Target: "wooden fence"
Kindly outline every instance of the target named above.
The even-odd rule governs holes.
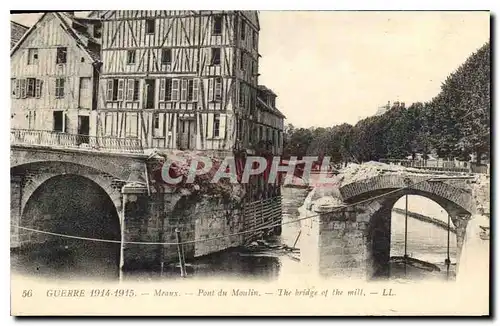
[[[280,225],[282,217],[282,200],[280,195],[272,198],[245,203],[244,208],[244,230],[248,231],[273,225],[274,224]],[[258,237],[268,233],[274,229],[270,227],[271,228],[262,229],[250,234],[249,238]]]

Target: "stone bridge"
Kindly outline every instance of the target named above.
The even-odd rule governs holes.
[[[330,277],[350,275],[356,278],[369,278],[388,275],[391,241],[391,218],[393,205],[404,195],[418,195],[429,199],[440,205],[447,213],[456,230],[457,244],[457,256],[459,258],[468,221],[473,215],[489,214],[489,178],[486,185],[484,176],[465,174],[446,174],[427,171],[404,170],[400,169],[393,170],[389,167],[380,169],[378,166],[367,171],[362,168],[345,176],[341,174],[336,178],[341,182],[326,188],[316,188],[306,199],[306,215],[311,217],[302,223],[303,234],[305,234],[304,244],[301,248],[301,256],[303,264],[320,275]],[[363,177],[364,172],[368,177]]]
[[[11,249],[22,251],[41,248],[47,241],[67,245],[71,239],[33,231],[34,230],[87,238],[112,240],[117,253],[112,259],[117,268],[128,269],[157,269],[162,262],[170,262],[177,257],[177,250],[175,229],[179,229],[183,241],[212,237],[241,231],[243,223],[239,209],[213,198],[192,198],[169,189],[149,186],[148,171],[151,161],[149,156],[141,153],[112,152],[72,148],[56,148],[49,146],[12,144],[10,153],[11,169]],[[188,244],[184,248],[187,257],[199,256],[240,244],[244,237],[233,237]],[[138,245],[130,242],[174,243],[174,245]],[[78,246],[89,245],[84,240],[77,240],[74,245]]]

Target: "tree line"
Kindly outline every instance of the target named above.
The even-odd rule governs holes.
[[[290,124],[285,127],[284,156],[329,156],[333,162],[363,162],[385,158],[403,159],[409,156],[415,157],[417,153],[425,157],[431,153],[443,159],[458,159],[468,161],[473,153],[479,164],[482,159],[490,157],[490,44],[486,43],[476,52],[471,55],[457,70],[450,74],[442,84],[440,93],[427,103],[414,103],[407,107],[403,104],[396,102],[382,114],[366,118],[353,125],[346,123],[326,128],[297,128]]]

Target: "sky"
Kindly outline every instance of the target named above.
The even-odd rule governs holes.
[[[298,127],[327,127],[344,123],[354,124],[362,118],[375,114],[379,107],[389,102],[402,101],[408,105],[416,101],[426,102],[439,93],[441,83],[473,53],[490,39],[490,18],[488,12],[435,12],[385,11],[381,12],[311,11],[260,11],[260,28],[259,51],[262,56],[259,65],[259,82],[274,90],[278,97],[276,105],[287,117],[286,122]],[[40,14],[11,15],[11,19],[29,26],[35,23]]]

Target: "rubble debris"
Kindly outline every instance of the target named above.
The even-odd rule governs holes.
[[[287,256],[293,260],[300,261],[300,249],[298,248],[290,247],[284,244],[273,244],[268,242],[264,240],[256,240],[247,245],[241,249],[238,253],[241,256],[264,257],[274,257]]]

